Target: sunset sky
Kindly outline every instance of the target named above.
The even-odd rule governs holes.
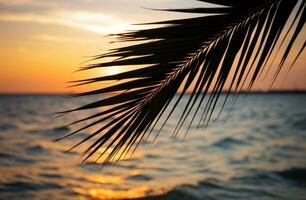
[[[67,88],[68,81],[105,74],[118,73],[118,68],[105,71],[101,69],[90,71],[72,73],[80,67],[84,66],[83,62],[88,60],[91,56],[96,55],[116,46],[118,44],[110,44],[111,38],[104,36],[110,33],[115,33],[140,28],[131,24],[183,17],[192,15],[154,11],[143,8],[173,8],[201,6],[206,4],[189,0],[114,0],[110,1],[94,0],[64,0],[60,1],[50,0],[41,1],[37,0],[0,0],[0,53],[1,57],[0,76],[0,93],[55,93],[76,92],[83,89],[73,88]],[[281,75],[274,87],[278,89],[306,89],[306,56],[304,52],[284,81],[285,72]],[[256,89],[266,89],[268,79],[256,85]],[[303,44],[305,40],[306,31],[304,27],[301,38],[296,42]]]

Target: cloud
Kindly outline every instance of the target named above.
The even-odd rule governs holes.
[[[4,0],[0,0],[0,3],[1,7],[12,8],[30,7],[35,8],[42,7],[46,7],[50,8],[53,7],[58,6],[57,2],[56,1],[48,0],[39,0],[41,1],[33,0],[9,0],[11,1]]]
[[[106,2],[101,0],[21,0],[0,0],[0,21],[22,22],[48,24],[53,24],[77,28],[101,34],[105,34],[123,32],[127,30],[133,30],[143,28],[142,26],[132,26],[129,24],[143,23],[152,21],[152,17],[154,17],[154,21],[165,20],[176,17],[178,17],[176,13],[156,12],[146,10],[141,7],[161,8],[165,8],[169,7],[169,2],[173,5],[179,6],[186,1],[176,0],[170,0],[164,1],[158,0],[148,0],[144,1],[132,0],[114,0]],[[180,13],[180,17],[184,17],[184,13]],[[144,26],[144,28],[148,28],[151,26]]]
[[[117,17],[112,14],[94,11],[90,8],[94,7],[95,3],[87,3],[92,0],[77,0],[73,1],[73,3],[69,0],[58,1],[50,0],[39,1],[37,0],[13,0],[9,1],[5,0],[0,0],[0,21],[17,22],[37,23],[44,24],[52,24],[65,26],[82,29],[88,31],[102,34],[115,33],[123,31],[131,28],[129,21]]]
[[[115,17],[110,15],[103,14],[83,11],[65,11],[58,10],[45,13],[0,13],[0,21],[23,22],[28,22],[46,24],[53,24],[66,26],[86,30],[92,32],[104,34],[121,32],[131,28],[130,22]]]
[[[34,35],[32,38],[36,40],[48,42],[60,42],[58,43],[67,42],[75,42],[79,43],[82,42],[86,43],[93,42],[93,43],[98,41],[95,39],[85,38],[77,37],[73,37],[69,36],[69,37],[55,35],[45,34],[36,34],[38,35]]]

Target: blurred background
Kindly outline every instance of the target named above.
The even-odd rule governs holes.
[[[115,39],[106,35],[146,27],[131,25],[133,24],[179,18],[192,17],[196,15],[180,13],[155,11],[145,8],[180,8],[206,6],[214,5],[191,0],[168,0],[164,1],[158,0],[116,0],[109,2],[94,0],[78,0],[74,1],[66,0],[60,1],[46,0],[42,1],[32,0],[0,0],[0,25],[1,36],[0,41],[1,45],[0,50],[1,59],[0,70],[0,92],[5,93],[58,93],[77,92],[83,90],[88,90],[88,86],[81,88],[66,88],[68,81],[123,71],[119,68],[106,71],[100,69],[84,72],[73,73],[80,67],[90,63],[83,64],[95,55],[103,53],[119,45],[118,43],[109,43]],[[292,89],[297,90],[306,89],[306,80],[305,55],[301,55],[295,66],[284,80],[287,70],[286,68],[272,88],[276,89]],[[258,82],[254,89],[266,90],[270,86],[271,76]],[[296,43],[302,45],[305,40],[305,27]],[[292,51],[298,51],[298,46]],[[288,58],[288,64],[293,60]]]
[[[107,2],[96,0],[65,0],[61,1],[47,0],[42,1],[30,0],[0,0],[0,53],[1,57],[0,76],[0,199],[125,199],[129,198],[154,199],[305,199],[306,195],[306,91],[306,61],[304,52],[290,73],[286,68],[280,75],[274,85],[270,88],[271,77],[262,78],[254,87],[252,94],[240,96],[235,104],[231,100],[224,109],[220,118],[206,127],[198,128],[195,124],[184,139],[184,131],[174,139],[170,137],[180,115],[180,107],[153,144],[153,137],[141,145],[132,157],[116,163],[109,163],[102,169],[100,163],[90,162],[82,164],[81,155],[86,145],[67,152],[69,148],[85,137],[91,130],[85,131],[69,139],[59,142],[52,141],[78,128],[62,126],[88,115],[86,112],[72,114],[57,118],[52,113],[77,107],[93,101],[99,97],[66,98],[66,94],[90,89],[89,86],[69,88],[68,81],[97,76],[118,73],[126,69],[117,67],[87,71],[75,72],[79,67],[89,64],[88,60],[93,56],[105,52],[109,49],[117,47],[120,43],[111,43],[115,39],[106,35],[145,27],[131,24],[195,16],[193,15],[153,11],[145,8],[181,8],[214,5],[188,0],[116,0]],[[297,43],[303,46],[305,39],[305,27]],[[222,95],[216,110],[220,109],[225,95]],[[182,102],[189,100],[187,95]]]

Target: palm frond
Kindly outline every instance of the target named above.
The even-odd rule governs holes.
[[[82,68],[81,70],[119,66],[141,66],[140,68],[116,74],[75,81],[76,85],[99,83],[110,81],[119,81],[118,83],[91,91],[78,94],[75,96],[82,96],[104,94],[116,94],[111,96],[106,95],[100,100],[66,112],[71,112],[99,108],[104,110],[74,123],[95,119],[96,121],[63,137],[68,137],[93,126],[102,126],[75,146],[97,137],[84,153],[86,160],[103,148],[98,158],[107,154],[104,163],[114,158],[118,159],[130,152],[132,147],[136,148],[141,141],[149,136],[160,120],[164,116],[162,123],[158,128],[158,135],[186,93],[190,93],[188,100],[184,105],[183,111],[173,132],[173,136],[177,135],[184,124],[189,124],[188,131],[196,116],[200,116],[199,125],[208,124],[226,82],[230,83],[227,95],[231,92],[238,93],[246,83],[249,90],[254,83],[266,68],[270,68],[275,56],[281,54],[281,59],[276,70],[275,78],[279,73],[290,55],[298,57],[304,49],[306,43],[296,55],[291,51],[305,23],[305,0],[261,0],[255,1],[233,0],[200,0],[206,2],[223,6],[184,9],[162,10],[167,11],[203,14],[203,16],[185,19],[181,19],[150,23],[159,27],[123,33],[115,35],[119,41],[130,41],[138,43],[117,48],[96,57],[95,59],[113,58],[113,60],[99,63]],[[181,90],[177,99],[171,108],[168,108],[170,103],[180,88]],[[226,95],[224,103],[228,100]],[[171,110],[166,114],[167,108]],[[205,107],[201,107],[205,101]]]

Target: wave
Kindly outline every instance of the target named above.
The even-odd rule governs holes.
[[[66,127],[56,127],[52,129],[52,131],[59,132],[66,132],[70,131],[70,128]]]
[[[291,180],[298,181],[299,185],[303,187],[306,180],[306,168],[291,168],[281,171],[251,171],[239,177],[234,177],[227,180],[222,181],[217,179],[211,178],[206,179],[197,183],[193,185],[189,184],[181,185],[177,186],[169,191],[159,195],[153,196],[149,196],[136,199],[139,200],[173,200],[177,199],[184,200],[209,200],[232,199],[238,199],[242,200],[247,199],[280,199],[284,197],[283,194],[278,193],[274,186],[281,184],[288,185],[283,183],[288,179]],[[297,197],[295,193],[290,193],[291,198]]]
[[[27,165],[28,164],[32,164],[36,162],[36,161],[32,159],[28,159],[21,157],[13,155],[6,153],[0,153],[0,160],[2,165],[5,165],[10,166],[14,164],[12,163],[17,164],[23,164]]]
[[[132,175],[125,178],[127,180],[142,181],[149,181],[153,179],[153,177],[145,175],[139,174],[135,175]]]
[[[35,145],[25,148],[25,151],[30,154],[37,154],[48,153],[48,150],[43,147],[44,146],[38,145]]]
[[[39,176],[50,179],[60,179],[65,178],[65,177],[59,174],[54,174],[42,173],[40,174],[39,175]]]
[[[184,187],[186,188],[189,186],[180,186],[182,187],[177,187],[170,191],[160,195],[152,196],[143,197],[135,199],[133,200],[199,200],[199,198],[189,193]],[[214,200],[211,198],[205,198],[208,200]]]
[[[66,133],[70,131],[70,128],[68,127],[58,126],[60,127],[48,128],[44,128],[46,129],[39,127],[41,128],[36,128],[25,131],[32,134],[39,134],[44,137],[58,136],[62,136]]]
[[[286,124],[287,124],[293,129],[295,129],[305,131],[306,129],[306,125],[305,120],[306,122],[306,116],[304,112],[298,112],[294,114],[289,118],[287,119]]]
[[[140,168],[135,164],[121,164],[124,162],[107,162],[109,163],[105,163],[105,167],[119,168],[131,170]],[[87,162],[86,162],[81,166],[85,167],[83,168],[90,171],[95,170],[100,170],[102,166],[102,164],[97,162],[89,161]]]
[[[18,128],[16,125],[10,124],[0,124],[0,131],[5,131],[14,130]]]
[[[306,168],[290,168],[292,169],[288,169],[281,171],[274,172],[278,175],[284,178],[298,182],[302,183],[306,183]]]
[[[52,183],[43,183],[39,184],[37,183],[33,183],[21,181],[17,181],[15,182],[11,182],[5,183],[0,185],[0,192],[19,192],[34,191],[45,190],[58,189],[62,189],[63,187],[61,185]]]
[[[153,154],[146,154],[145,156],[146,158],[155,159],[161,157],[159,155]]]
[[[221,140],[214,143],[213,146],[215,146],[221,148],[232,148],[236,146],[243,145],[246,143],[243,140],[231,138],[227,137],[228,138],[225,138]]]

